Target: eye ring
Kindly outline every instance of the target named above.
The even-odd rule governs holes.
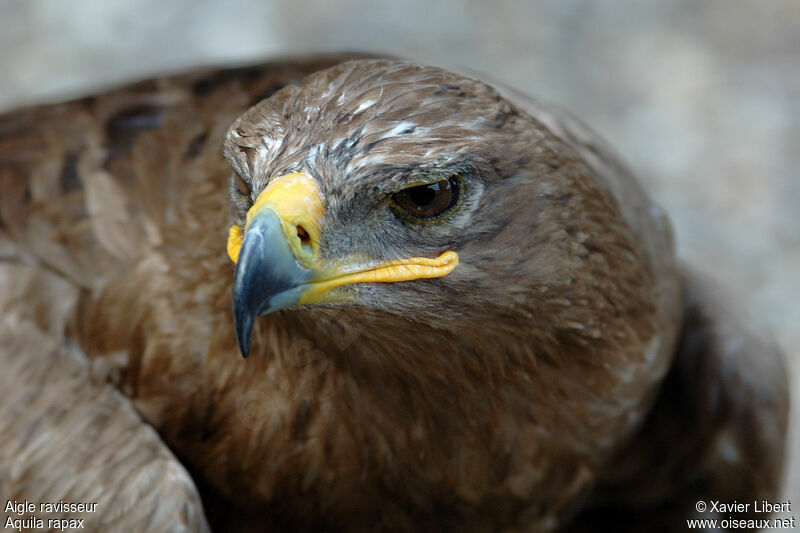
[[[389,199],[389,203],[394,209],[411,218],[421,220],[432,220],[443,216],[457,207],[461,200],[462,180],[460,176],[453,176],[431,183],[423,184],[407,188],[392,194]]]
[[[249,197],[251,193],[251,187],[243,177],[237,173],[234,173],[234,177],[233,181],[237,191],[239,195],[245,197]]]

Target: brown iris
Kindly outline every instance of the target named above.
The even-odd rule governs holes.
[[[451,178],[433,183],[411,187],[400,191],[391,196],[392,203],[409,215],[422,219],[432,219],[440,216],[451,210],[459,202],[460,184],[456,176]]]
[[[235,178],[235,182],[238,193],[244,196],[249,196],[251,192],[251,189],[248,183],[238,174],[234,174]]]

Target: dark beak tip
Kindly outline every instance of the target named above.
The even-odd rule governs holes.
[[[240,307],[234,307],[234,321],[236,338],[242,357],[247,358],[249,354],[251,346],[252,334],[254,318],[248,310],[244,310]]]
[[[242,357],[246,359],[249,355],[250,350],[251,346],[251,339],[252,331],[248,332],[242,335],[237,328],[237,340],[240,352]]]

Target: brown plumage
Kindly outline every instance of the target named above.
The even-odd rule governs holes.
[[[524,96],[448,72],[393,60],[344,61],[334,56],[156,79],[79,101],[19,111],[0,118],[0,280],[3,284],[0,354],[14,374],[3,383],[2,425],[0,494],[9,498],[78,500],[101,492],[109,495],[85,524],[100,529],[100,515],[119,513],[116,527],[142,518],[123,512],[158,494],[157,530],[204,528],[203,510],[191,481],[196,483],[211,525],[222,530],[383,530],[538,531],[595,526],[604,519],[636,529],[655,519],[673,531],[694,514],[695,500],[773,498],[780,478],[788,391],[782,359],[770,343],[739,327],[731,312],[676,265],[668,220],[600,140],[568,115]],[[451,273],[433,279],[348,285],[335,292],[347,302],[312,304],[277,311],[256,320],[249,359],[239,358],[231,307],[235,267],[224,252],[228,225],[245,226],[244,215],[269,182],[292,171],[311,175],[325,201],[316,247],[326,261],[355,256],[371,261],[458,252],[459,264]],[[386,198],[431,176],[460,180],[459,203],[444,215],[427,222],[401,215]],[[85,441],[94,461],[50,454],[71,440]],[[47,414],[59,405],[71,408],[69,420]],[[142,442],[131,455],[120,442]],[[27,435],[44,431],[34,445]],[[82,482],[67,482],[80,470]]]

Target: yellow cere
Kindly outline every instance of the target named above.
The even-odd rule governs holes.
[[[278,213],[284,223],[294,226],[300,224],[314,226],[305,228],[311,234],[318,234],[320,221],[324,214],[324,207],[321,192],[315,180],[306,174],[300,173],[291,173],[272,180],[260,194],[255,203],[250,209],[246,216],[247,226],[251,222],[252,218],[264,208],[270,207]]]
[[[321,192],[315,180],[304,173],[291,173],[272,180],[259,195],[255,203],[246,213],[245,233],[255,215],[265,209],[271,209],[276,212],[281,220],[283,232],[296,258],[309,268],[318,251],[320,224],[324,214],[324,206]],[[241,232],[232,228],[229,233],[228,246],[228,255],[235,263],[237,260],[242,241]],[[298,225],[309,235],[309,245],[303,245],[298,234]]]

